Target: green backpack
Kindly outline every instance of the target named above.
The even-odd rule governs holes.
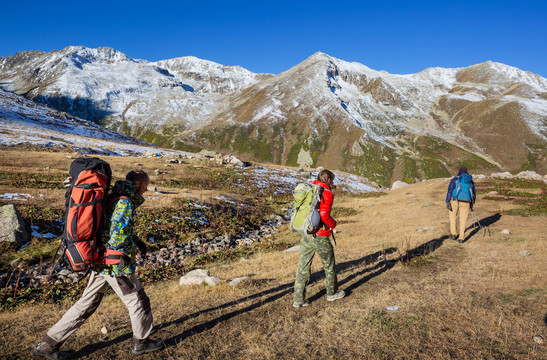
[[[323,188],[318,185],[312,185],[308,183],[301,183],[296,186],[293,195],[295,201],[292,209],[291,224],[291,228],[299,232],[306,234],[315,234],[321,228],[322,223],[319,211],[319,208],[323,192]]]

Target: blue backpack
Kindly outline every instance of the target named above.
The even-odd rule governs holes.
[[[468,174],[464,173],[459,175],[456,182],[456,187],[452,193],[452,199],[460,201],[472,202],[473,197],[472,182],[472,176]]]

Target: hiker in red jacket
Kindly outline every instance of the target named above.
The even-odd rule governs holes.
[[[293,306],[297,308],[310,305],[305,298],[305,290],[310,278],[310,270],[313,257],[316,252],[319,254],[325,272],[326,282],[327,301],[334,301],[343,298],[346,293],[342,290],[338,291],[338,285],[335,267],[335,260],[333,248],[329,238],[337,224],[330,214],[334,197],[331,190],[333,187],[334,175],[330,170],[322,169],[313,184],[323,187],[323,193],[320,204],[319,209],[321,219],[324,225],[316,234],[303,234],[300,245],[300,258],[294,286]]]

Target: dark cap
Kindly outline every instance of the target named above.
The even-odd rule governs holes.
[[[458,175],[462,174],[463,173],[468,173],[468,171],[466,167],[464,166],[460,167],[459,170]]]

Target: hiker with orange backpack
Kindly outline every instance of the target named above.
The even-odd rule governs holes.
[[[133,170],[126,175],[126,179],[117,181],[111,194],[103,201],[106,215],[102,243],[107,247],[99,251],[97,256],[92,256],[90,278],[82,296],[47,333],[32,351],[36,355],[51,359],[57,359],[60,347],[68,337],[82,325],[97,309],[109,286],[113,289],[127,307],[131,319],[134,346],[131,353],[137,355],[162,349],[164,345],[162,341],[153,341],[149,339],[152,328],[153,319],[149,299],[135,274],[136,263],[135,258],[138,250],[143,257],[146,253],[146,245],[133,234],[134,211],[145,201],[143,195],[150,181],[148,176],[143,170]],[[85,253],[81,248],[77,252],[73,244],[66,252],[73,268],[80,263],[75,260]],[[90,190],[98,188],[103,182],[79,185],[74,182],[74,187],[78,189]],[[72,221],[66,223],[69,232],[79,224],[75,217]],[[73,205],[77,208],[89,207],[94,201],[81,202]],[[89,263],[87,256],[83,256],[85,263]],[[75,228],[71,236],[77,237]],[[72,213],[68,212],[67,221]],[[73,241],[78,244],[77,238]],[[92,243],[91,250],[95,248]]]
[[[468,174],[466,167],[462,166],[459,170],[458,175],[453,178],[449,184],[446,199],[446,206],[449,211],[450,229],[450,239],[454,240],[458,239],[459,244],[465,242],[465,234],[467,219],[473,208],[476,198],[476,191],[472,176]],[[459,212],[460,222],[460,229],[459,236],[456,232],[456,220]]]

